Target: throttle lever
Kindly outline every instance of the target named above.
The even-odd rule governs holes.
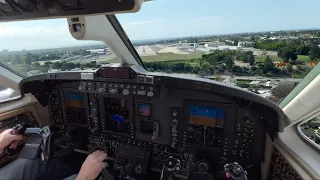
[[[174,156],[169,156],[166,160],[163,166],[163,168],[161,174],[160,180],[171,180],[172,178],[172,174],[173,176],[176,172],[180,171],[181,167],[181,161],[179,159],[172,157]]]

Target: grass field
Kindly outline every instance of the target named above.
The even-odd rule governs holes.
[[[201,58],[202,54],[198,53],[190,54],[183,54],[165,53],[160,53],[156,56],[141,56],[142,60],[145,62],[165,61],[176,60],[186,60],[190,59]]]
[[[304,62],[307,62],[311,61],[310,57],[305,55],[298,55],[298,59],[296,59]]]
[[[201,53],[187,54],[183,54],[165,53],[159,53],[155,56],[140,56],[143,62],[147,62],[166,61],[183,60],[187,60],[191,59],[200,58],[202,57],[202,54]],[[115,59],[109,60],[104,61],[104,60],[100,61],[98,62],[102,64],[105,63],[109,63],[120,62],[120,58],[118,57],[113,58]],[[193,64],[196,65],[197,63]]]
[[[267,56],[266,55],[262,55],[260,56],[255,56],[255,62],[259,63],[264,62],[265,62],[265,60]],[[277,61],[278,61],[282,62],[283,60],[283,59],[277,56],[270,56],[272,60]]]
[[[305,55],[298,55],[297,61],[308,62],[312,61],[311,60],[309,56]],[[264,55],[260,55],[262,56],[255,56],[255,61],[259,63],[260,62],[264,62],[266,58],[266,56]],[[278,61],[282,62],[283,60],[283,59],[277,56],[271,56],[271,59],[275,60],[273,61]],[[317,59],[317,61],[320,61],[320,59]]]
[[[305,55],[298,55],[298,60],[305,62],[310,62],[311,60],[309,56]],[[319,57],[316,61],[320,61]]]
[[[250,84],[251,81],[246,81],[238,80],[235,82],[239,85]]]

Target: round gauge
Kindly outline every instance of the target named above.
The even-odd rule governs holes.
[[[35,7],[31,0],[13,0],[13,3],[15,3],[15,5],[24,11],[28,12],[32,12],[35,11]]]
[[[78,0],[58,0],[58,1],[60,4],[61,5],[65,7],[73,9],[77,7],[78,5]]]

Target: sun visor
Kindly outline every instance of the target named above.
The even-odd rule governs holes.
[[[0,22],[5,21],[16,21],[36,19],[49,19],[66,17],[70,17],[78,15],[94,15],[105,14],[103,15],[112,14],[127,13],[131,13],[139,11],[141,7],[144,0],[0,0]]]

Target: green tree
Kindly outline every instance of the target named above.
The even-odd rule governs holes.
[[[90,61],[90,68],[96,68],[97,66],[97,62],[95,61]]]
[[[19,64],[23,64],[26,62],[23,62],[23,60],[20,55],[16,54],[14,54],[10,59],[12,63],[17,65]]]
[[[81,68],[82,67],[80,63],[76,63],[75,66],[76,64],[76,68]]]
[[[40,59],[39,55],[33,55],[32,58],[32,62],[40,61]]]
[[[29,58],[29,54],[31,53],[29,53],[25,56],[24,60],[26,64],[31,65],[33,61],[31,60],[33,59]]]
[[[35,70],[40,70],[41,66],[39,62],[35,62],[33,63],[32,64],[32,69]]]
[[[55,62],[54,64],[53,62],[52,69],[61,69],[63,65],[63,64],[59,62]]]
[[[297,54],[302,55],[308,55],[308,54],[310,50],[310,46],[304,45],[302,45],[298,47],[297,50]]]
[[[271,58],[269,57],[271,56],[267,56],[264,63],[263,63],[262,67],[259,68],[262,68],[263,72],[263,74],[267,74],[268,72],[272,72],[275,67]]]
[[[248,57],[248,64],[249,62],[251,66],[252,65],[255,63],[255,58],[253,54],[250,54]]]
[[[49,61],[47,61],[43,64],[47,66],[47,67],[52,66],[53,63]]]
[[[47,66],[42,66],[40,69],[41,72],[43,73],[47,73],[49,69],[49,67]]]
[[[297,54],[295,49],[291,47],[287,47],[280,49],[278,52],[278,56],[284,59],[284,62],[289,62],[290,59],[292,62],[296,60],[297,58]]]
[[[34,54],[28,53],[27,52],[26,56],[28,60],[31,60],[33,55]]]
[[[63,66],[61,68],[62,71],[70,71],[72,69],[76,68],[76,65],[73,63],[65,63],[67,64],[63,64]]]
[[[233,65],[234,65],[234,62],[231,56],[227,56],[225,57],[224,58],[224,63],[225,61],[227,71],[230,71],[231,70]]]
[[[238,46],[239,41],[237,40],[234,41],[234,46]]]
[[[320,49],[317,45],[313,45],[313,47],[312,45],[309,52],[309,56],[311,60],[317,60],[315,59],[320,58]]]
[[[198,74],[198,73],[200,70],[201,69],[199,65],[197,65],[193,68],[192,73],[197,74]]]

